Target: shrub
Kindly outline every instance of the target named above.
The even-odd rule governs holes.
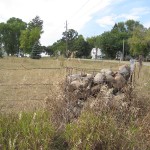
[[[3,58],[3,54],[0,48],[0,58]]]
[[[36,41],[32,48],[32,52],[31,53],[30,58],[35,59],[40,59],[41,58],[40,51],[41,53],[40,45],[39,41]]]
[[[78,121],[74,123],[68,124],[66,127],[65,135],[68,142],[70,148],[76,150],[81,149],[92,150],[90,149],[101,150],[110,150],[123,149],[128,150],[136,148],[136,142],[134,138],[138,130],[138,128],[133,124],[127,127],[121,123],[120,126],[110,114],[105,114],[97,115],[93,113],[89,112],[85,112],[87,113],[82,114]]]
[[[14,149],[47,149],[49,148],[53,138],[55,134],[55,130],[50,121],[49,114],[50,113],[44,112],[36,112],[34,113],[20,113],[18,117],[18,115],[0,115],[0,143],[3,149],[9,149],[13,150]]]

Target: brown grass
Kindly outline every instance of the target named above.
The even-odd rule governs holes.
[[[83,71],[85,72],[94,73],[98,72],[101,68],[110,68],[113,70],[117,70],[120,63],[116,63],[100,61],[92,61],[70,60],[66,60],[62,58],[61,59],[43,58],[39,60],[35,60],[28,58],[5,57],[7,58],[1,59],[0,60],[0,107],[1,111],[10,110],[14,111],[38,109],[39,108],[43,108],[44,102],[45,97],[50,97],[48,96],[54,97],[59,90],[55,88],[63,82],[67,73],[65,67],[72,67],[77,69],[71,70],[71,73],[75,73]],[[138,93],[138,97],[143,99],[147,101],[147,104],[150,100],[149,96],[150,94],[150,67],[144,66],[140,74],[140,78],[138,80],[136,75],[135,91]]]
[[[95,73],[104,68],[110,68],[114,71],[118,71],[118,66],[123,64],[113,62],[99,61],[78,60],[74,59],[72,60],[45,58],[39,60],[35,60],[28,58],[22,58],[8,57],[6,58],[0,59],[0,113],[12,113],[25,111],[26,112],[46,109],[53,114],[51,119],[55,126],[57,134],[59,134],[58,130],[66,125],[67,118],[66,109],[67,108],[63,91],[66,74],[71,73],[79,73],[83,72],[90,73]],[[133,93],[129,87],[126,90],[126,102],[130,103],[130,106],[126,109],[121,110],[115,109],[106,109],[102,107],[102,104],[98,105],[92,110],[87,109],[81,116],[78,121],[69,125],[64,134],[69,137],[67,141],[70,146],[75,149],[84,149],[87,144],[87,149],[104,146],[103,149],[115,149],[119,148],[124,149],[137,149],[139,150],[144,149],[146,150],[150,148],[150,132],[149,128],[150,124],[150,67],[146,66],[143,66],[138,79],[138,66],[135,71],[135,80],[133,89]],[[134,108],[138,108],[138,113],[134,112]],[[66,67],[73,68],[66,71]],[[101,94],[98,98],[102,98]],[[102,137],[102,141],[98,140]],[[127,61],[122,63],[128,63]],[[75,144],[79,143],[79,145]]]

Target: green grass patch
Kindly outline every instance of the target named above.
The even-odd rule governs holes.
[[[52,142],[52,140],[55,134],[55,130],[50,120],[50,116],[49,113],[45,112],[35,112],[33,113],[24,113],[14,114],[4,115],[0,114],[0,143],[3,149],[9,149],[13,150],[20,149],[36,149],[34,150],[43,149],[49,149],[50,146]]]

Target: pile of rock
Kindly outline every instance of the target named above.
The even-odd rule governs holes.
[[[99,92],[101,92],[103,86],[107,86],[107,90],[111,91],[112,96],[113,95],[117,95],[118,92],[122,93],[123,89],[126,85],[130,77],[130,68],[128,65],[124,65],[119,67],[118,71],[114,72],[110,69],[104,69],[100,70],[100,72],[94,75],[95,74],[76,74],[68,75],[66,78],[66,85],[65,90],[66,94],[66,98],[68,102],[68,111],[74,112],[73,113],[77,116],[81,109],[76,109],[78,108],[82,108],[84,104],[85,101],[91,96],[95,98],[96,98]]]

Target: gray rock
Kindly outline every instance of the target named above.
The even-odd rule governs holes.
[[[100,84],[104,83],[105,77],[106,76],[102,73],[97,73],[94,78],[94,83],[96,84]]]
[[[102,73],[106,75],[112,75],[113,73],[114,72],[110,69],[102,69],[101,72]]]

